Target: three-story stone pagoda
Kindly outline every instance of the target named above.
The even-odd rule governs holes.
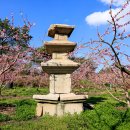
[[[48,41],[44,43],[44,45],[46,52],[52,55],[52,59],[46,62],[42,62],[41,64],[43,71],[44,71],[50,75],[50,79],[49,88],[50,93],[47,95],[33,95],[33,97],[37,102],[36,115],[39,116],[45,115],[47,113],[50,115],[57,115],[59,116],[64,114],[65,113],[71,113],[69,114],[79,113],[84,110],[83,109],[83,102],[87,99],[88,95],[75,95],[75,94],[71,92],[71,75],[80,65],[81,64],[71,61],[73,60],[68,59],[68,54],[73,51],[76,46],[76,43],[69,41],[68,40],[68,36],[69,38],[71,34],[74,29],[74,26],[67,25],[63,24],[55,24],[51,25],[48,31],[48,36],[55,38],[51,41]]]

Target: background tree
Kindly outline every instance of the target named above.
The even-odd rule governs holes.
[[[44,87],[48,86],[48,74],[42,71],[41,62],[44,62],[50,59],[51,56],[45,52],[43,45],[42,47],[35,48],[35,51],[32,51],[31,55],[30,53],[30,57],[31,57],[25,65],[24,63],[24,66],[18,74],[17,77],[15,77],[14,81],[16,86],[23,86],[38,87]]]
[[[130,0],[126,0],[124,4],[118,12],[114,13],[113,14],[112,6],[113,0],[111,2],[109,14],[110,14],[111,19],[112,20],[108,21],[108,26],[107,28],[102,34],[98,31],[97,30],[98,40],[92,40],[86,44],[84,45],[90,48],[94,52],[90,55],[93,55],[94,58],[93,59],[99,64],[105,65],[103,66],[106,67],[110,67],[112,72],[113,72],[119,81],[121,78],[122,82],[120,87],[124,90],[124,92],[126,101],[121,101],[125,103],[126,103],[129,108],[130,106],[130,99],[128,90],[130,89],[128,80],[126,80],[126,76],[127,78],[129,74],[130,76],[130,56],[128,52],[129,51],[125,51],[122,49],[129,49],[129,44],[126,40],[130,38],[130,34],[126,31],[126,29],[130,24],[130,22],[128,18],[126,22],[124,19],[125,18],[129,16],[130,16],[130,12],[126,10],[128,10],[130,2]],[[117,68],[119,73],[116,72]],[[116,97],[115,99],[117,99]],[[105,80],[105,77],[104,78]]]
[[[92,82],[88,80],[92,79],[91,78],[91,76],[95,74],[95,71],[97,67],[95,63],[92,59],[88,59],[76,57],[72,57],[71,59],[76,62],[80,63],[81,65],[77,70],[73,72],[71,78],[72,76],[72,83],[73,87],[82,87],[80,88],[89,87],[87,88],[92,87],[85,82]]]
[[[32,37],[29,33],[31,26],[32,26],[30,22],[25,22],[24,20],[24,25],[20,27],[15,26],[13,22],[13,17],[12,20],[8,20],[7,18],[5,19],[0,19],[0,87],[0,94],[1,92],[2,86],[7,82],[12,82],[13,78],[17,72],[17,71],[21,69],[22,65],[29,59],[29,57],[28,53],[33,50],[29,46],[29,41],[30,41]]]

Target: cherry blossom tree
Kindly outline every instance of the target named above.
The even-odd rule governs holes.
[[[121,85],[120,86],[124,91],[125,97],[126,100],[121,102],[123,102],[126,103],[129,108],[130,106],[130,98],[129,93],[130,85],[128,81],[126,80],[130,75],[130,57],[129,52],[128,50],[130,46],[129,43],[130,34],[129,33],[126,29],[130,27],[130,19],[128,19],[130,16],[130,10],[128,9],[130,6],[130,0],[126,0],[125,2],[119,10],[115,13],[114,13],[112,8],[113,0],[111,2],[109,14],[110,15],[110,19],[108,22],[108,26],[104,32],[102,33],[100,33],[97,29],[97,33],[98,39],[96,40],[92,40],[90,41],[81,46],[83,46],[87,47],[92,50],[91,56],[93,56],[93,58],[97,63],[101,65],[101,64],[105,67],[111,68],[111,74],[109,77],[111,78],[108,78],[108,74],[105,75],[107,76],[104,76],[105,74],[101,75],[104,77],[99,77],[103,80],[97,80],[98,82],[106,80],[107,78],[109,79],[110,84],[111,82],[112,84],[113,80],[116,82],[121,81],[120,83]],[[112,93],[108,92],[116,99],[120,101],[122,101],[121,100],[113,96]],[[129,17],[126,19],[124,18]]]
[[[72,83],[73,87],[78,87],[82,88],[86,87],[85,82],[84,84],[80,82],[83,81],[88,80],[94,73],[95,75],[95,71],[97,67],[95,63],[90,59],[80,58],[72,57],[74,58],[70,58],[76,62],[80,63],[81,65],[78,69],[73,72],[71,76],[72,78]],[[87,87],[89,87],[88,85]]]
[[[29,42],[32,37],[33,36],[29,35],[30,27],[31,29],[32,24],[29,22],[24,21],[24,25],[20,27],[15,26],[13,21],[13,17],[12,16],[12,20],[7,19],[7,18],[2,20],[1,18],[0,21],[0,92],[1,94],[2,87],[6,82],[11,81],[16,74],[19,69],[21,68],[23,63],[25,63],[25,60],[26,62],[28,58],[25,56],[28,56],[28,53],[33,49],[29,47]]]

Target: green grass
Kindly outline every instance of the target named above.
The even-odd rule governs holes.
[[[35,113],[36,103],[34,100],[25,99],[17,102],[16,103],[16,108],[15,117],[14,115],[13,119],[19,121],[23,120],[27,120],[31,119],[35,117]]]
[[[0,122],[7,121],[11,120],[10,116],[9,116],[5,114],[1,114],[0,112]]]
[[[32,98],[32,95],[38,93],[44,94],[48,93],[48,90],[44,88],[37,91],[37,89],[35,88],[15,88],[15,90],[9,89],[4,89],[3,94],[7,95],[7,97],[4,96],[0,102],[0,104],[6,105],[10,104],[15,106],[15,110],[13,114],[12,115],[0,114],[0,122],[5,123],[1,126],[2,130],[129,130],[130,128],[130,110],[126,108],[125,104],[121,103],[120,103],[115,100],[108,94],[107,94],[105,90],[100,90],[101,91],[94,89],[83,89],[75,90],[82,93],[83,92],[87,92],[91,93],[92,91],[91,97],[88,98],[86,102],[94,104],[94,109],[92,110],[87,110],[78,115],[78,114],[71,115],[67,114],[61,117],[53,116],[46,115],[46,116],[39,118],[35,117],[35,113],[36,103]],[[8,96],[9,95],[13,97],[13,93],[17,94],[14,99],[9,97]],[[121,96],[120,92],[116,93],[115,92],[115,96]],[[95,90],[98,93],[94,94]],[[102,92],[103,91],[103,95],[100,91]]]
[[[35,94],[45,94],[49,93],[48,88],[39,88],[25,87],[16,87],[12,89],[5,89],[2,91],[2,95],[12,96],[16,97],[17,96],[33,96]]]
[[[27,121],[23,121],[19,122],[18,121],[14,123],[14,122],[8,125],[3,126],[3,130],[16,130],[14,129],[21,130],[45,130],[81,130],[79,129],[84,130],[116,130],[114,129],[121,130],[129,130],[130,126],[130,110],[126,111],[121,111],[116,109],[113,105],[114,104],[105,104],[103,105],[98,107],[94,110],[89,110],[79,115],[76,114],[72,116],[70,115],[66,115],[62,117],[55,117],[57,116],[52,117],[47,115],[44,117]],[[103,110],[102,108],[103,106]]]
[[[24,99],[22,100],[16,100],[9,105],[12,105],[14,107],[15,105],[15,110],[13,114],[9,115],[3,114],[0,115],[0,122],[10,120],[17,120],[15,121],[27,120],[31,119],[35,117],[35,113],[36,103],[33,99]],[[8,106],[8,103],[0,103],[1,107],[2,105],[4,106]]]

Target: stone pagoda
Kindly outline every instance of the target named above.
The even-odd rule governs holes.
[[[84,110],[83,106],[83,102],[87,99],[88,95],[75,95],[75,94],[71,92],[71,73],[73,73],[80,65],[81,64],[71,61],[73,60],[68,59],[68,53],[72,52],[76,46],[76,43],[69,41],[68,40],[68,36],[69,38],[71,34],[74,29],[74,26],[67,25],[63,24],[54,24],[52,25],[51,25],[48,31],[48,36],[55,38],[51,41],[48,41],[44,43],[44,45],[46,52],[52,55],[52,59],[46,62],[42,62],[41,64],[43,71],[44,71],[50,75],[50,79],[49,88],[50,93],[47,95],[33,95],[33,97],[37,102],[36,115],[38,116],[42,116],[48,113],[50,115],[56,115],[60,116],[64,114],[65,113],[71,113],[69,114],[79,113]]]

